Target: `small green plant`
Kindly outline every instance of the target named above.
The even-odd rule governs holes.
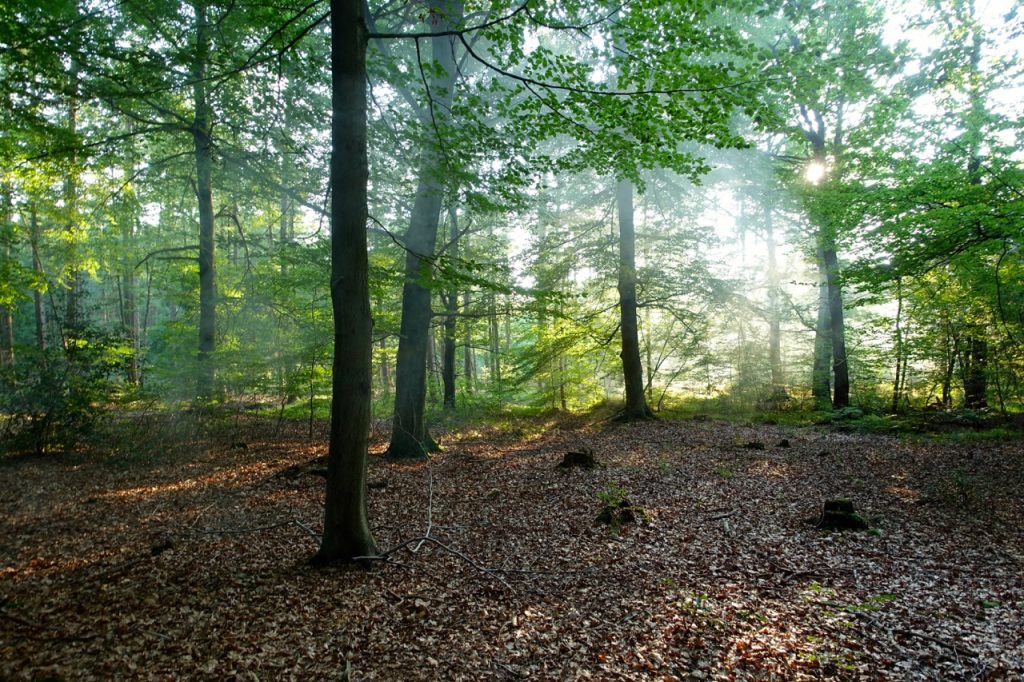
[[[615,481],[611,481],[603,491],[598,492],[597,496],[606,508],[618,508],[622,502],[626,500],[626,489],[620,485]]]
[[[724,466],[721,466],[716,469],[716,473],[721,477],[725,479],[729,479],[734,476],[734,472],[729,468]]]
[[[611,481],[605,489],[597,494],[603,506],[596,518],[596,522],[610,527],[612,532],[618,534],[624,525],[638,521],[642,523],[648,520],[647,514],[642,507],[632,504],[627,497],[627,491],[615,481]]]

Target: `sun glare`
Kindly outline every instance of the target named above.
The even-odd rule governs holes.
[[[817,161],[812,161],[807,167],[804,174],[807,181],[815,185],[819,183],[826,176],[826,169],[825,165]]]

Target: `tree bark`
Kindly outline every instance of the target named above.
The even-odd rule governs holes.
[[[33,304],[36,332],[36,345],[41,354],[47,349],[46,337],[46,314],[43,293],[36,287],[33,291]],[[33,266],[33,270],[42,280],[43,274],[42,262],[39,251],[40,231],[38,220],[38,213],[34,202],[30,208],[30,237]]]
[[[964,405],[970,409],[984,409],[988,407],[987,396],[988,342],[975,333],[967,341],[968,346],[965,350],[964,355],[967,359],[964,383]]]
[[[194,0],[196,40],[192,74],[193,81],[194,119],[192,130],[196,171],[196,192],[199,216],[199,253],[198,257],[200,293],[200,302],[198,340],[198,356],[197,397],[207,399],[213,395],[215,374],[213,355],[215,349],[216,303],[214,216],[212,193],[212,142],[211,138],[212,110],[207,97],[206,76],[211,47],[206,0]]]
[[[431,290],[423,283],[429,276],[430,260],[434,253],[444,188],[441,180],[445,160],[441,152],[442,139],[436,139],[423,150],[420,161],[419,181],[409,227],[404,240],[406,255],[399,344],[396,360],[395,377],[396,383],[394,413],[391,439],[387,452],[388,459],[409,459],[422,458],[439,447],[429,433],[425,421],[425,412],[427,385],[426,366],[431,320]],[[439,36],[431,39],[433,60],[441,70],[431,81],[428,96],[430,100],[429,121],[438,127],[446,122],[450,111],[456,74],[453,37]],[[456,0],[447,0],[430,8],[431,32],[441,32],[451,29],[461,21],[462,5]]]
[[[897,297],[897,307],[894,332],[895,372],[891,405],[891,413],[896,414],[899,410],[903,378],[903,361],[904,355],[902,322],[903,300],[902,277],[897,277],[896,285]]]
[[[456,318],[458,299],[458,288],[452,283],[444,296],[446,312],[443,325],[444,339],[442,366],[443,390],[443,405],[445,409],[455,410],[456,386],[456,373],[455,369],[456,353]],[[448,211],[451,243],[451,253],[454,258],[458,256],[458,235],[457,212],[454,206],[450,206]]]
[[[623,365],[623,374],[625,386],[625,406],[616,419],[623,421],[651,419],[655,416],[646,403],[639,343],[637,314],[634,212],[633,207],[633,184],[628,180],[619,180],[616,187],[616,196],[619,224],[619,262],[618,285],[620,316],[621,350],[620,355]]]
[[[849,377],[845,338],[844,312],[837,256],[834,245],[829,244],[823,251],[828,287],[830,328],[832,352],[833,388],[832,407],[836,409],[849,406]]]
[[[819,271],[817,321],[815,329],[814,356],[812,375],[812,395],[816,409],[822,410],[831,407],[831,383],[830,379],[832,358],[829,295],[824,254],[820,248],[817,253],[817,259]]]
[[[141,384],[141,372],[140,355],[141,351],[140,336],[140,319],[137,298],[137,282],[133,265],[130,261],[125,263],[122,270],[123,274],[122,301],[122,328],[132,347],[128,368],[128,379],[131,384],[137,386]],[[131,247],[135,237],[135,218],[133,215],[130,220],[126,220],[122,226],[122,245],[125,253],[129,255],[132,251]]]
[[[1,305],[0,310],[0,370],[7,369],[13,372],[14,368],[15,354],[13,311],[13,305]],[[12,222],[12,209],[10,192],[6,187],[0,202],[0,238],[3,244],[4,259],[10,260],[12,256],[13,227]]]
[[[765,204],[765,235],[768,260],[767,264],[768,272],[769,342],[769,359],[773,397],[783,397],[785,392],[785,381],[781,356],[781,321],[780,288],[776,254],[776,244],[774,234],[774,225],[771,207]]]
[[[367,145],[366,47],[367,37],[362,0],[331,0],[332,99],[331,214],[332,238],[331,294],[334,319],[334,348],[331,419],[323,537],[313,563],[348,562],[360,557],[377,555],[378,549],[369,527],[366,492],[367,451],[371,408],[371,377],[372,321],[369,297],[366,223],[368,168]]]

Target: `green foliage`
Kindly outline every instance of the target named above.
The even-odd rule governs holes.
[[[12,373],[5,374],[0,382],[0,402],[5,406],[0,414],[0,432],[7,448],[13,451],[30,449],[38,453],[50,452],[55,449],[72,450],[81,437],[88,435],[99,417],[112,405],[121,386],[125,364],[131,353],[131,347],[121,339],[88,329],[77,338],[69,340],[70,350],[57,349],[41,353],[24,348],[27,361],[19,365],[21,372],[16,376]]]

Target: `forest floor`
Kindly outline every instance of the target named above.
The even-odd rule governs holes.
[[[698,420],[625,425],[521,422],[520,427],[442,434],[446,450],[426,463],[394,464],[370,458],[370,517],[379,546],[386,549],[429,532],[430,541],[412,543],[368,569],[309,567],[321,522],[324,480],[306,466],[326,453],[323,436],[278,432],[272,422],[240,418],[181,437],[153,417],[124,421],[125,444],[105,452],[0,459],[0,679],[332,679],[377,680],[565,680],[772,679],[1024,680],[1024,442],[1007,440],[971,444]],[[872,526],[870,531],[823,532],[811,524],[827,498],[849,498]],[[594,522],[606,500],[613,504],[624,495],[646,515],[615,530]],[[557,468],[565,453],[588,448],[605,464],[593,470]]]

